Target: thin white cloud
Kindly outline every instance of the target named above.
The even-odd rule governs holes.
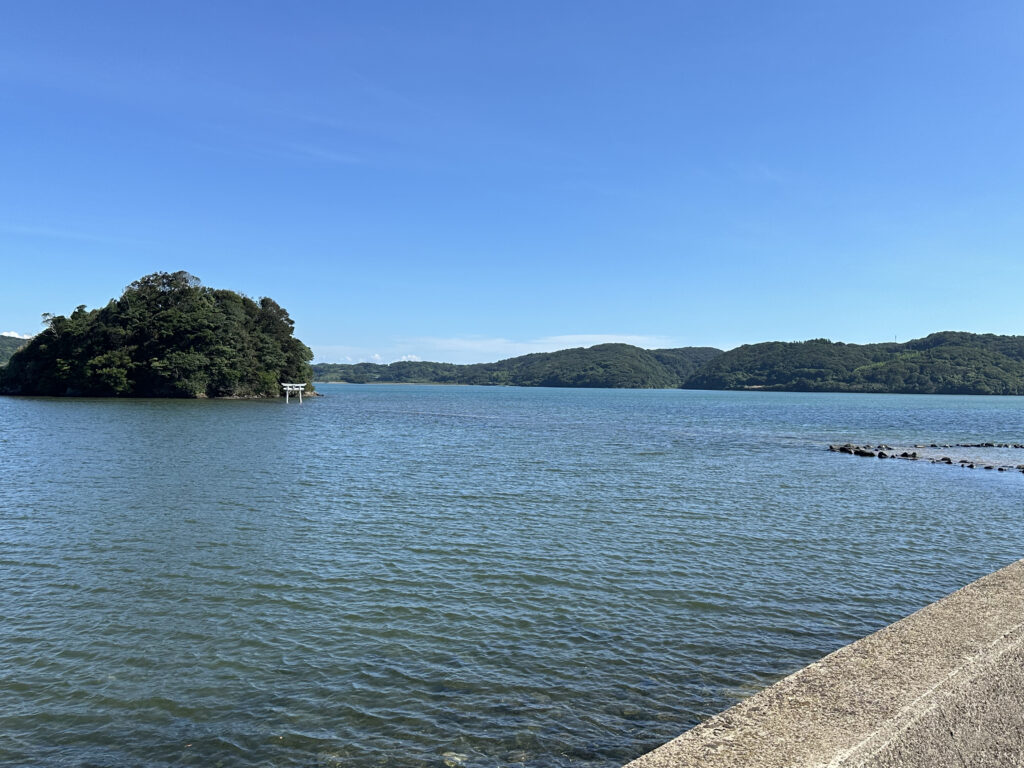
[[[397,361],[427,361],[465,364],[491,362],[527,354],[590,346],[606,343],[622,343],[649,349],[679,347],[678,341],[667,336],[628,334],[564,334],[525,340],[516,340],[500,337],[424,337],[399,339],[376,349],[337,345],[313,345],[314,362],[347,363],[369,362],[386,363]]]
[[[373,361],[375,355],[380,355],[371,349],[344,345],[311,345],[314,353],[314,363],[352,363]]]
[[[155,243],[145,241],[52,227],[26,226],[12,223],[0,222],[0,232],[12,235],[99,243],[150,246]]]
[[[0,336],[27,340],[34,337],[30,334],[22,334],[15,331],[3,331],[5,332],[0,332]]]
[[[336,165],[358,165],[366,162],[362,157],[307,144],[288,143],[283,145],[283,149],[288,153],[304,159]]]

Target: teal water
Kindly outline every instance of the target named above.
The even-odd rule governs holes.
[[[1024,475],[829,454],[828,442],[1024,442],[1024,398],[319,385],[326,396],[306,403],[0,398],[0,764],[54,766],[619,766],[762,686],[1024,554]]]

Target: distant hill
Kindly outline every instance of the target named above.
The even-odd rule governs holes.
[[[945,331],[904,343],[888,343],[857,345],[818,339],[802,342],[771,342],[742,346],[724,353],[710,361],[684,383],[684,387],[694,389],[754,389],[790,391],[879,392],[929,394],[983,394],[1024,395],[1024,337]]]
[[[412,361],[388,364],[313,364],[313,380],[358,383],[430,383],[595,388],[673,388],[729,390],[1023,395],[1024,391],[1024,337],[945,331],[904,343],[848,344],[822,339],[745,345],[726,352],[706,346],[648,350],[625,344],[607,344],[528,355],[473,365]],[[273,394],[280,380],[307,381],[309,349],[291,336],[292,323],[286,312],[268,298],[258,304],[233,292],[202,288],[188,273],[159,273],[135,282],[120,299],[99,310],[78,309],[69,317],[52,317],[48,328],[30,341],[0,337],[0,393],[71,393],[179,396],[256,396]]]
[[[5,336],[0,336],[0,366],[5,365],[16,350],[28,343],[29,340]]]
[[[68,316],[47,316],[47,327],[14,354],[0,370],[0,394],[170,397],[279,397],[281,382],[309,382],[311,350],[293,336],[293,323],[287,312],[269,297],[255,301],[232,291],[207,288],[187,272],[159,273],[144,276],[127,287],[121,297],[93,311],[80,306]]]
[[[726,352],[707,347],[647,350],[624,344],[609,344],[515,357],[494,363],[467,365],[426,362],[401,362],[389,364],[317,364],[312,367],[317,381],[435,383],[566,387],[669,388],[736,390],[1024,395],[1024,337],[946,331],[904,343],[848,344],[822,339],[799,342],[768,342],[742,346]]]
[[[428,362],[398,362],[387,365],[365,363],[353,364],[314,364],[313,371],[315,381],[415,383],[438,383],[595,388],[678,388],[707,361],[721,354],[721,350],[704,347],[657,350],[647,350],[625,344],[602,344],[587,348],[576,348],[547,353],[536,353],[491,363],[464,365]]]

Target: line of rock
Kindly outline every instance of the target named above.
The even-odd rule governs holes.
[[[904,451],[897,454],[895,449],[885,444],[874,446],[868,445],[856,445],[848,443],[841,445],[829,444],[829,451],[849,454],[862,457],[875,457],[883,459],[893,459],[924,460],[934,464],[960,465],[965,468],[973,469],[980,467],[989,470],[1006,471],[1017,470],[1024,474],[1024,464],[1010,465],[981,464],[968,459],[962,459],[955,461],[951,457],[931,458],[919,456],[916,450],[911,452]],[[937,447],[1006,448],[1024,448],[1024,445],[1010,444],[986,444],[958,444],[954,446],[948,445],[941,446],[937,445],[927,446],[917,444],[914,448]]]
[[[924,444],[915,445],[914,448],[949,448],[953,447],[966,448],[1005,448],[1024,449],[1024,444],[1012,443],[998,443],[986,442],[984,443],[974,443],[938,444],[922,445]]]

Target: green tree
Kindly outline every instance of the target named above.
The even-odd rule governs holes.
[[[0,372],[0,391],[7,393],[61,395],[69,394],[176,397],[237,397],[278,396],[280,381],[311,382],[310,349],[293,336],[294,324],[286,311],[270,298],[258,302],[234,292],[203,287],[197,277],[182,272],[150,274],[128,285],[121,297],[92,312],[80,305],[70,316],[44,315],[46,329],[15,354]]]

